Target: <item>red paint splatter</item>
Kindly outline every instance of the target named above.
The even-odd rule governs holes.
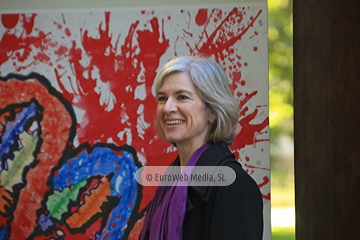
[[[70,32],[69,28],[65,28],[65,32],[66,36],[71,36],[71,32]]]
[[[50,59],[50,57],[46,55],[46,54],[42,52],[38,52],[34,58],[35,59],[41,62],[48,62]]]
[[[1,16],[1,20],[2,24],[5,28],[10,29],[14,28],[17,24],[19,20],[19,14],[2,14]]]
[[[50,38],[46,38],[42,40],[44,44],[44,45],[39,48],[42,50],[46,50],[48,46],[49,47],[56,47],[58,45],[57,42],[52,41],[52,39]]]
[[[152,128],[147,129],[145,135],[139,136],[136,127],[139,115],[134,110],[138,109],[141,104],[146,104],[144,111],[145,122],[152,123],[155,118],[156,103],[151,91],[151,84],[156,75],[159,64],[160,58],[169,47],[169,41],[164,34],[164,22],[161,30],[159,20],[155,17],[150,20],[150,29],[138,30],[139,21],[131,24],[123,45],[119,46],[119,40],[114,44],[109,30],[110,12],[105,12],[105,22],[98,24],[99,37],[94,38],[89,36],[87,30],[83,30],[81,46],[79,46],[74,42],[68,52],[70,65],[74,73],[78,87],[80,90],[77,96],[78,101],[72,105],[85,111],[83,118],[77,130],[77,135],[80,143],[87,142],[91,144],[98,142],[106,142],[111,137],[117,145],[126,145],[126,133],[122,141],[118,136],[119,132],[129,129],[132,136],[132,145],[135,149],[139,149],[145,145],[157,149],[164,149],[168,144],[154,138],[155,134]],[[109,85],[109,90],[116,96],[121,96],[114,104],[114,110],[106,111],[104,106],[99,105],[99,94],[95,92],[96,81],[92,74],[94,68],[98,69],[101,80]],[[146,155],[147,162],[161,165],[168,164],[171,159],[175,158],[175,153],[169,154],[169,158],[165,158],[159,162],[155,152],[148,151]],[[144,100],[134,99],[134,91],[140,83],[136,81],[140,77],[145,80],[146,88],[146,95]],[[64,97],[70,100],[74,97],[74,93],[70,93],[63,87],[61,79],[62,73],[55,69],[55,74]],[[145,207],[152,198],[155,189],[143,188],[144,199],[141,204],[140,208]],[[84,67],[80,64],[84,52],[90,59],[89,66]],[[128,117],[127,121],[122,121],[124,115]],[[102,124],[106,118],[108,124]]]
[[[233,8],[229,13],[215,29],[208,37],[204,37],[207,35],[206,31],[207,23],[205,26],[199,41],[196,45],[194,49],[190,48],[190,54],[195,55],[199,54],[203,56],[209,56],[214,55],[217,62],[221,62],[225,59],[225,55],[223,51],[228,51],[226,52],[235,51],[231,47],[239,40],[240,40],[245,33],[253,26],[254,21],[258,18],[262,11],[261,9],[249,24],[240,31],[236,32],[235,36],[228,38],[224,36],[228,36],[228,31],[225,29],[231,29],[232,23],[230,22],[234,21],[235,17],[242,20],[245,12],[241,12],[238,8]],[[206,41],[200,46],[201,39],[206,39]],[[187,46],[191,46],[188,43]]]
[[[28,58],[32,50],[32,46],[36,47],[37,48],[44,47],[42,40],[47,36],[41,31],[40,31],[37,36],[33,36],[25,38],[24,39],[8,32],[5,32],[0,41],[0,65],[7,61],[15,55],[18,61],[23,62]],[[18,50],[23,50],[21,54]]]
[[[250,165],[249,165],[245,163],[244,166],[248,168],[258,169],[270,171],[270,169],[268,168],[263,168]]]
[[[271,139],[255,139],[254,141],[254,145],[259,142],[267,142]]]
[[[184,29],[183,30],[184,32],[190,36],[193,37],[193,34],[189,32]]]
[[[253,50],[256,51],[258,50],[258,47],[254,47]]]
[[[243,80],[241,81],[240,82],[241,86],[245,86],[246,82]]]
[[[195,20],[196,24],[199,26],[201,26],[205,24],[208,18],[208,9],[199,9],[196,15]]]
[[[265,195],[263,193],[262,196],[263,198],[270,201],[270,195],[272,194],[269,193]]]
[[[253,92],[249,94],[247,93],[245,93],[245,95],[244,99],[240,100],[240,108],[241,108],[254,96],[259,92],[257,91],[253,91]]]
[[[264,176],[263,178],[263,182],[259,184],[258,183],[259,188],[260,188],[264,186],[270,182],[270,180],[268,176]],[[265,169],[268,170],[270,169]]]
[[[64,46],[60,46],[57,51],[56,49],[54,52],[54,53],[59,56],[63,55],[64,54],[68,51],[68,48]]]
[[[242,127],[240,132],[236,137],[234,140],[233,145],[240,148],[240,149],[245,147],[246,145],[250,145],[254,144],[256,139],[255,136],[258,133],[266,127],[268,126],[268,118],[264,119],[261,123],[257,124],[250,124],[250,123],[257,115],[258,111],[256,108],[254,111],[240,120],[239,122],[241,126]]]
[[[62,16],[63,24],[66,24],[65,18],[63,13],[61,14]]]
[[[247,61],[246,63],[245,61],[244,66],[247,67],[248,65]]]
[[[246,108],[241,109],[240,114],[240,116],[245,116],[248,110],[249,110],[248,107],[244,107]]]
[[[31,33],[33,29],[35,17],[38,15],[34,13],[32,14],[30,15],[32,16],[28,16],[28,14],[21,14],[21,15],[23,18],[23,26],[27,35],[31,34]]]
[[[233,79],[232,78],[233,82],[238,82],[241,78],[241,72],[234,72],[232,73]]]

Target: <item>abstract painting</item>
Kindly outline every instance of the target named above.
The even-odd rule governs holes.
[[[176,156],[176,148],[161,140],[156,134],[153,123],[155,118],[156,106],[153,89],[153,82],[161,66],[176,56],[191,55],[213,57],[224,69],[241,108],[236,137],[231,148],[244,169],[256,180],[263,196],[266,219],[270,219],[270,190],[268,100],[267,26],[266,4],[229,5],[198,7],[119,8],[107,11],[90,9],[59,11],[52,10],[17,13],[1,12],[0,39],[0,239],[137,239],[142,226],[144,215],[157,188],[139,185],[135,179],[135,173],[141,166],[167,166]],[[265,230],[271,226],[267,221]]]

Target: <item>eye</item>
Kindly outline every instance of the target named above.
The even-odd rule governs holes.
[[[166,97],[164,96],[158,96],[157,99],[158,102],[162,102],[166,101]]]
[[[190,98],[184,95],[179,95],[178,98],[180,100],[186,100]]]

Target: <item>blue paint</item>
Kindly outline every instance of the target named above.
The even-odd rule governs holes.
[[[97,147],[89,154],[85,151],[81,152],[77,157],[68,160],[58,171],[58,177],[53,177],[53,188],[57,190],[63,191],[64,188],[71,187],[68,184],[70,180],[72,186],[76,184],[82,180],[92,176],[106,176],[112,173],[114,174],[110,181],[111,185],[111,196],[121,196],[119,204],[111,211],[106,226],[102,232],[95,235],[96,239],[104,239],[105,234],[110,233],[109,239],[121,239],[127,226],[127,221],[130,216],[135,204],[137,196],[137,183],[135,179],[135,174],[138,168],[135,164],[132,154],[123,150],[123,156],[118,156],[112,149]],[[113,229],[111,226],[114,222],[116,226]],[[119,167],[119,171],[115,169]]]
[[[7,237],[6,237],[8,234],[8,228],[6,226],[2,226],[4,227],[0,228],[0,239],[7,239]]]
[[[46,216],[45,214],[41,214],[39,220],[39,225],[42,230],[42,231],[46,231],[49,227],[53,226],[54,224],[51,220],[51,216]]]
[[[2,125],[4,130],[2,137],[2,142],[0,145],[0,157],[1,161],[6,161],[9,159],[3,159],[3,155],[6,154],[10,154],[10,152],[13,152],[10,147],[17,143],[15,142],[20,142],[19,137],[19,135],[25,131],[24,126],[30,118],[36,116],[37,112],[37,108],[35,103],[31,103],[28,107],[24,107],[20,112],[16,113],[15,118],[13,121],[9,121],[4,125]],[[8,168],[6,162],[5,163],[5,167],[3,170],[1,164],[0,167],[0,171],[7,170],[8,170]],[[13,155],[11,156],[9,160],[13,160],[14,159]],[[16,151],[20,150],[23,146],[18,146],[20,147]]]

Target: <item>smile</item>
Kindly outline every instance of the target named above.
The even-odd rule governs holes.
[[[173,125],[180,124],[186,121],[180,120],[168,120],[166,121],[165,121],[167,125]]]

